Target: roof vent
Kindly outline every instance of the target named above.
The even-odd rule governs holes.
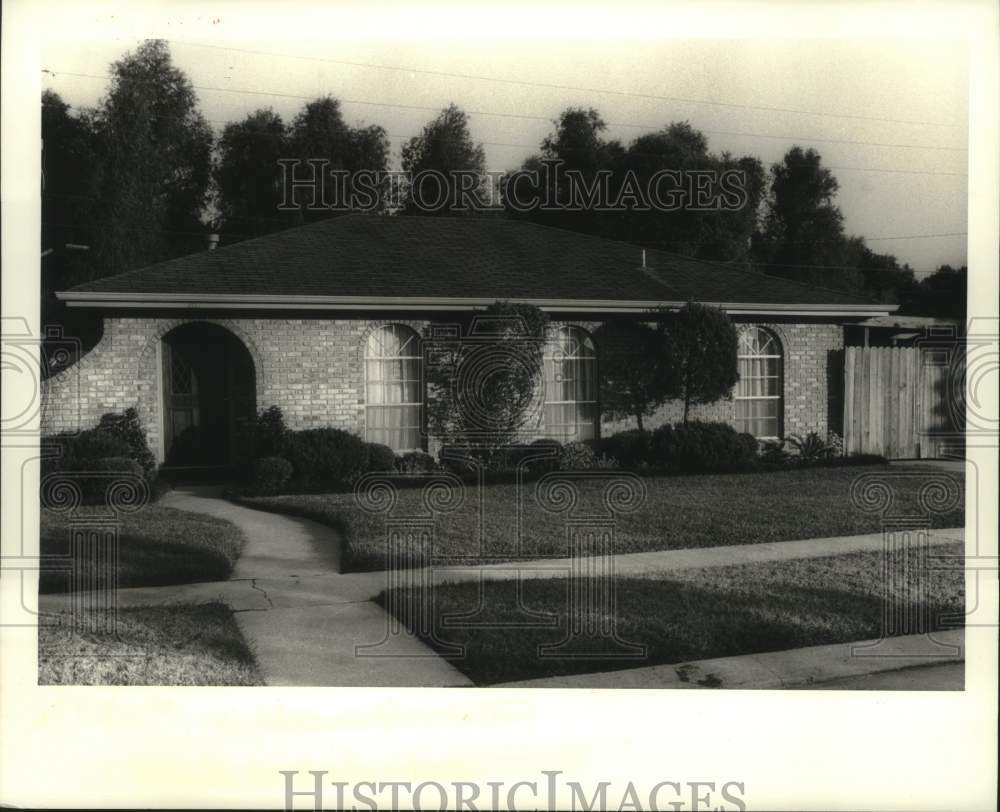
[[[207,235],[207,249],[210,251],[216,249],[218,245],[220,239],[220,235],[216,233],[212,233]]]

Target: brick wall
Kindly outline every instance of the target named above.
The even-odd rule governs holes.
[[[832,392],[830,382],[832,355],[843,348],[843,328],[836,324],[803,324],[753,322],[757,326],[763,327],[773,332],[781,343],[783,354],[784,435],[803,434],[814,431],[825,438],[829,429],[840,432],[842,427],[830,423],[831,401],[837,394],[837,384]],[[722,400],[715,403],[690,407],[689,419],[729,422],[735,422],[735,401]],[[683,417],[683,402],[672,401],[665,404],[652,416],[645,421],[646,427],[651,428],[667,423],[679,422]],[[635,428],[635,420],[602,421],[602,434],[609,435],[624,429]]]
[[[221,326],[240,339],[254,359],[257,409],[280,405],[291,428],[334,426],[364,434],[364,344],[369,332],[387,320],[303,319],[234,319],[200,319]],[[103,413],[136,406],[155,450],[160,448],[162,431],[160,357],[161,340],[171,329],[194,320],[116,316],[106,319],[101,342],[74,367],[43,383],[42,434],[84,429],[95,425]],[[828,378],[831,353],[842,348],[842,328],[833,324],[784,324],[762,324],[779,336],[784,352],[784,428],[786,434],[816,431],[825,436],[828,428],[829,401]],[[693,418],[732,421],[735,413],[732,400],[693,408]],[[672,401],[646,422],[651,427],[681,419],[683,405]],[[605,421],[601,430],[606,435],[634,426],[634,421]],[[426,321],[394,320],[422,331]],[[573,322],[592,331],[597,322]]]

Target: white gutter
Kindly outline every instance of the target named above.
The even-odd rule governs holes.
[[[224,309],[335,310],[455,311],[488,306],[496,301],[496,297],[391,297],[190,293],[119,293],[111,292],[67,291],[56,293],[57,298],[71,307],[95,308],[162,309]],[[872,304],[857,305],[717,302],[701,302],[720,308],[733,315],[773,314],[777,315],[863,317],[889,314],[898,310],[898,305]],[[551,312],[632,313],[649,312],[659,307],[678,309],[684,305],[682,301],[617,300],[613,301],[525,298],[516,297],[516,301],[530,304]]]

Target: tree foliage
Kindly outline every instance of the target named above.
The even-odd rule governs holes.
[[[229,123],[225,127],[218,144],[218,159],[214,174],[217,192],[217,204],[224,234],[229,239],[263,234],[292,225],[294,221],[290,216],[279,211],[283,193],[279,160],[288,156],[287,129],[280,116],[271,109],[261,109],[249,114],[243,121]]]
[[[431,432],[446,442],[485,449],[489,459],[500,450],[530,433],[539,416],[542,366],[548,315],[533,305],[503,301],[498,301],[468,319],[462,339],[434,346],[432,354],[441,362],[429,365],[427,372],[428,386],[428,422]]]
[[[205,227],[202,221],[209,185],[213,133],[200,112],[190,79],[173,64],[165,41],[149,40],[111,65],[111,84],[94,117],[99,162],[103,168],[95,215],[95,257],[99,275],[114,274],[203,248]]]
[[[771,169],[771,183],[761,230],[755,241],[755,258],[765,273],[870,296],[883,301],[900,303],[911,297],[917,284],[911,268],[900,265],[895,256],[873,252],[861,237],[851,237],[845,233],[842,213],[834,201],[840,185],[830,170],[822,165],[822,158],[816,150],[793,147]]]
[[[614,419],[635,418],[638,429],[643,429],[644,419],[652,415],[656,409],[673,395],[671,362],[662,332],[643,323],[628,321],[613,321],[600,326],[594,333],[595,344],[600,348],[600,362],[598,366],[600,398],[602,413]]]
[[[663,323],[663,334],[669,358],[672,394],[684,403],[684,422],[687,424],[690,406],[714,402],[728,396],[739,378],[738,365],[738,338],[736,330],[726,313],[722,309],[693,302],[689,302]]]
[[[410,214],[449,214],[452,203],[462,204],[462,182],[454,173],[467,173],[469,178],[466,195],[470,201],[482,201],[482,188],[485,170],[485,155],[482,145],[474,143],[469,130],[468,115],[455,104],[451,104],[424,127],[420,135],[410,139],[401,149],[401,168],[410,175],[413,184],[406,190],[403,206],[404,212]],[[441,207],[433,207],[437,201],[442,201]]]

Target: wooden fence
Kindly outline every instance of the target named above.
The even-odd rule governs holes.
[[[960,367],[961,359],[954,361],[942,356],[942,352],[920,347],[846,347],[844,360],[845,384],[843,407],[844,419],[844,447],[846,453],[876,453],[891,458],[925,458],[941,456],[945,445],[954,447],[961,430],[955,416],[957,403],[963,404],[964,373]]]

